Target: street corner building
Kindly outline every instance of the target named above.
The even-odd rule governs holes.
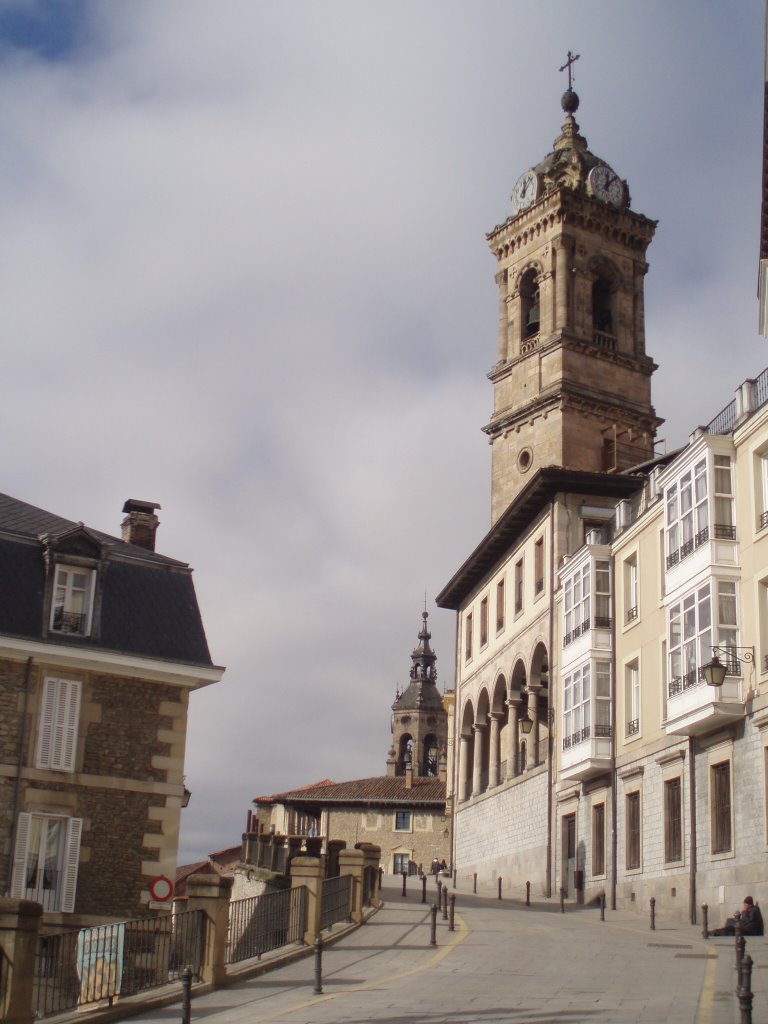
[[[699,905],[736,907],[746,890],[768,899],[766,794],[768,730],[768,371],[742,384],[731,401],[680,450],[658,455],[654,443],[660,420],[651,403],[651,376],[657,367],[646,351],[644,301],[646,254],[657,223],[631,209],[629,188],[609,164],[591,152],[574,117],[580,101],[570,88],[563,96],[564,123],[550,153],[518,178],[512,193],[512,214],[486,236],[496,261],[499,296],[498,358],[488,374],[495,399],[486,432],[492,449],[491,529],[438,595],[437,604],[457,611],[454,753],[448,797],[455,797],[452,858],[459,877],[515,889],[588,901],[604,894],[615,904],[642,907],[654,896],[659,912],[695,921]],[[722,670],[718,685],[710,685],[713,664]]]
[[[157,503],[127,500],[120,539],[75,523],[5,495],[0,495],[0,884],[5,895],[42,904],[44,926],[69,928],[158,912],[149,890],[154,878],[175,876],[181,807],[184,794],[183,767],[190,691],[220,680],[224,669],[212,665],[189,565],[156,553]]]

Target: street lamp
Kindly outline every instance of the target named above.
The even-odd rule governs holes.
[[[744,661],[748,663],[754,663],[755,650],[754,646],[737,647],[733,646],[713,646],[712,650],[713,654],[712,660],[702,667],[702,672],[705,680],[708,685],[718,688],[723,685],[729,666],[733,665],[734,661]],[[720,661],[718,653],[723,654],[726,658],[725,664]]]
[[[520,727],[523,733],[527,735],[532,731],[533,722],[531,718],[526,715],[520,722]]]

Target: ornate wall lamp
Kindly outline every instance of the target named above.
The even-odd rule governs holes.
[[[737,667],[740,660],[753,665],[755,656],[755,646],[713,646],[712,650],[713,654],[712,660],[702,667],[702,672],[705,680],[708,685],[718,688],[722,686],[727,674],[738,674]],[[724,664],[720,661],[718,654],[723,654],[726,660]]]

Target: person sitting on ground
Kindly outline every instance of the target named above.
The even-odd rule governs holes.
[[[764,935],[764,928],[763,921],[759,906],[755,905],[752,896],[746,896],[744,900],[739,922],[744,935],[760,936]],[[729,936],[735,935],[736,918],[727,918],[724,926],[714,930],[711,934],[718,936],[724,935]]]

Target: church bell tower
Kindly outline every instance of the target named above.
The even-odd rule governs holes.
[[[550,154],[519,177],[512,192],[512,215],[488,234],[489,245],[496,258],[499,295],[498,360],[489,373],[495,394],[492,420],[483,428],[492,446],[492,519],[494,523],[536,470],[548,466],[593,472],[620,473],[653,457],[655,431],[661,423],[651,403],[651,376],[657,366],[645,351],[644,314],[644,280],[647,270],[646,253],[657,223],[631,210],[628,186],[607,163],[591,153],[574,117],[580,100],[570,86],[561,99],[566,120]]]
[[[405,775],[409,771],[415,777],[439,777],[445,766],[448,715],[437,687],[436,655],[430,645],[431,634],[428,629],[428,612],[422,612],[422,626],[418,635],[419,645],[412,651],[409,684],[402,693],[398,693],[392,708],[392,723],[393,741],[387,762],[387,775]]]

